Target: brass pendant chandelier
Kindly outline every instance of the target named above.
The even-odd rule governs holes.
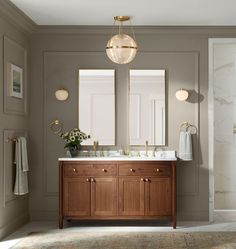
[[[137,45],[134,33],[129,16],[115,16],[114,19],[114,23],[110,40],[108,42],[106,48],[106,53],[110,60],[118,64],[126,64],[130,62],[135,58],[138,46]],[[132,37],[128,35],[123,33],[122,27],[124,21],[129,21],[130,23],[133,35],[133,39]],[[119,32],[118,34],[113,36],[113,32],[116,22],[119,22]]]

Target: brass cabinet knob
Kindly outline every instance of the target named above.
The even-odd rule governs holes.
[[[91,177],[91,182],[95,182],[96,181],[92,178]]]
[[[85,180],[88,182],[91,180],[88,178]]]
[[[76,172],[76,170],[77,169],[73,168],[73,171]]]
[[[156,171],[159,172],[160,172],[160,169],[157,168]]]
[[[131,167],[130,172],[134,172],[134,168],[133,170]]]
[[[147,178],[144,180],[147,182],[149,182],[149,179]]]
[[[108,171],[106,169],[102,169],[103,173],[104,172]]]
[[[144,182],[146,180],[144,178],[140,178],[142,179],[140,180]]]

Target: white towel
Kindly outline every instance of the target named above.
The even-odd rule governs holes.
[[[192,136],[190,132],[182,131],[180,132],[179,147],[179,158],[185,161],[191,161],[193,159],[192,148]]]
[[[14,190],[14,194],[17,195],[23,195],[28,193],[29,192],[28,187],[28,175],[27,175],[29,170],[27,152],[27,148],[26,139],[23,137],[19,137],[16,142],[15,151],[16,170],[16,174]]]

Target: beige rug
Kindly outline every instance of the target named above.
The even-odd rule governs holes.
[[[28,249],[53,249],[51,248],[64,249],[173,249],[236,249],[236,232],[186,232],[188,233],[180,232],[136,232],[121,233],[109,232],[90,232],[92,233],[84,232],[81,233],[73,231],[64,232],[60,231],[36,232],[32,233],[22,240],[12,248],[17,249],[21,248]]]

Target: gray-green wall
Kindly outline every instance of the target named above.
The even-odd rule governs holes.
[[[140,27],[135,29],[137,40],[139,44],[139,51],[135,60],[130,65],[117,65],[108,60],[104,52],[105,46],[109,36],[110,27],[82,27],[38,27],[37,31],[33,34],[31,42],[32,48],[32,68],[30,110],[31,178],[31,186],[30,213],[32,219],[56,219],[58,211],[58,169],[57,158],[65,155],[63,148],[63,141],[50,131],[48,124],[56,118],[60,119],[64,124],[64,129],[67,130],[77,126],[78,114],[78,68],[85,68],[89,69],[112,68],[116,69],[116,130],[117,146],[128,146],[128,68],[151,69],[166,69],[167,73],[167,148],[178,150],[179,129],[182,122],[187,121],[197,126],[198,132],[194,137],[194,162],[178,162],[177,169],[177,188],[178,194],[177,203],[179,220],[208,220],[209,185],[208,180],[209,175],[208,162],[208,37],[232,37],[236,35],[236,29],[206,28],[180,28]],[[70,96],[69,100],[65,102],[56,101],[54,94],[55,90],[63,86],[69,90]],[[187,102],[176,101],[175,93],[178,88],[186,88],[192,94]]]
[[[56,220],[58,212],[58,171],[57,158],[64,156],[63,141],[51,132],[47,124],[58,117],[64,124],[64,130],[77,126],[78,112],[78,68],[114,68],[116,72],[116,136],[117,146],[128,146],[128,68],[162,68],[167,70],[167,148],[178,150],[179,129],[182,122],[187,121],[197,126],[199,132],[193,137],[194,147],[194,162],[177,162],[178,220],[208,220],[209,191],[208,180],[209,176],[208,157],[208,45],[208,37],[236,37],[236,27],[136,27],[135,31],[139,46],[139,51],[135,60],[130,65],[116,65],[109,61],[104,52],[106,43],[110,36],[111,27],[62,27],[36,26],[15,9],[5,5],[9,1],[4,0],[0,2],[5,7],[0,10],[0,47],[0,81],[1,85],[0,92],[2,96],[0,118],[1,139],[0,148],[0,238],[25,222],[30,212],[31,220]],[[5,179],[6,165],[4,160],[8,159],[8,164],[12,170],[10,145],[5,143],[5,137],[18,134],[11,131],[25,132],[29,139],[30,182],[29,211],[28,210],[28,197],[9,200],[6,206],[6,182],[8,191],[15,172],[10,170],[9,179]],[[11,57],[17,60],[26,52],[28,76],[27,87],[29,95],[28,102],[29,106],[27,114],[23,115],[5,113],[8,108],[17,110],[22,109],[17,103],[9,104],[4,97],[6,69],[6,59]],[[54,96],[55,90],[63,86],[70,91],[70,99],[65,102],[57,102]],[[178,102],[175,97],[175,91],[180,88],[187,88],[191,94],[188,102]],[[16,54],[10,47],[16,47]],[[3,9],[7,10],[4,14]],[[10,194],[7,198],[11,199]]]
[[[29,40],[30,33],[29,32],[27,22],[16,10],[5,1],[0,1],[0,87],[0,156],[0,239],[10,233],[14,231],[20,226],[29,220],[29,196],[16,196],[13,194],[13,190],[15,175],[14,152],[13,154],[14,142],[7,142],[8,137],[9,139],[19,136],[28,136],[28,104],[29,52],[30,47]],[[9,97],[8,87],[9,85],[9,67],[10,63],[17,65],[23,69],[24,93],[24,98],[20,99]]]

